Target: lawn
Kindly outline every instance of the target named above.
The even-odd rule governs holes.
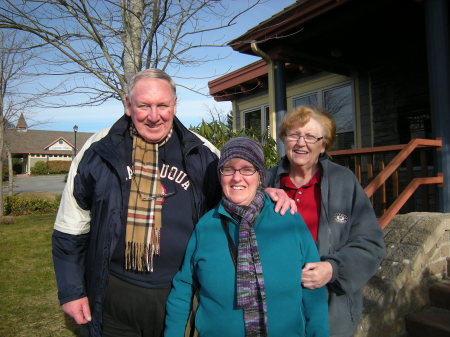
[[[57,293],[51,253],[51,235],[55,215],[30,215],[17,217],[16,224],[0,225],[0,268],[1,272],[0,281],[0,337],[33,337],[62,336],[73,337],[78,335],[78,329],[75,323],[61,311],[57,298]]]

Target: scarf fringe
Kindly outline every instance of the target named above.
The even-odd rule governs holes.
[[[152,237],[152,244],[145,244],[128,241],[126,242],[125,253],[125,268],[126,270],[142,272],[143,271],[149,272],[153,272],[154,268],[154,256],[160,256],[160,230],[155,228]]]

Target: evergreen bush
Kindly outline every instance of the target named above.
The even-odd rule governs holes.
[[[49,161],[47,162],[48,172],[50,174],[60,174],[69,172],[71,161],[65,161],[59,160],[61,161]]]
[[[37,161],[33,167],[31,167],[31,174],[36,175],[41,175],[48,174],[48,167],[46,162],[42,161]]]
[[[53,213],[57,211],[60,202],[61,196],[59,195],[53,200],[47,200],[42,198],[34,197],[8,196],[4,196],[4,214],[17,216],[21,215],[38,214],[42,214]]]
[[[196,127],[191,127],[190,130],[202,136],[212,143],[217,148],[220,150],[227,141],[233,137],[246,136],[253,138],[261,143],[265,156],[265,164],[266,168],[270,168],[276,166],[280,159],[276,150],[276,142],[267,132],[263,134],[257,130],[251,129],[242,129],[237,132],[235,132],[228,126],[224,123],[219,121],[214,120],[208,123],[204,121]]]
[[[13,174],[18,174],[22,173],[22,158],[12,158],[12,162]],[[8,167],[8,163],[7,161],[3,161],[3,167],[2,176],[3,174],[2,180],[4,181],[8,181],[9,177]]]

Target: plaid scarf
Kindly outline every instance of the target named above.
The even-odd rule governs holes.
[[[168,141],[172,133],[172,130],[165,139],[160,143],[148,143],[134,132],[132,133],[133,141],[133,174],[128,205],[125,244],[125,269],[135,271],[145,271],[153,272],[153,257],[160,254],[160,233],[162,225],[161,216],[162,204],[164,196],[163,189],[160,181],[158,159],[158,149]]]
[[[262,267],[255,233],[253,227],[264,204],[264,194],[262,190],[258,189],[254,199],[249,206],[240,206],[233,203],[224,197],[221,199],[224,206],[236,220],[240,222],[237,262],[236,269],[237,307],[244,310],[244,322],[247,337],[254,337],[267,336],[267,307]]]

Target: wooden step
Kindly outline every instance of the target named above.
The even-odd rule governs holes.
[[[443,282],[438,282],[432,285],[429,290],[430,302],[431,306],[437,307],[445,309],[450,310],[450,281],[441,281]]]
[[[408,337],[450,337],[450,310],[446,310],[438,307],[429,307],[419,312],[407,315],[405,320]]]

